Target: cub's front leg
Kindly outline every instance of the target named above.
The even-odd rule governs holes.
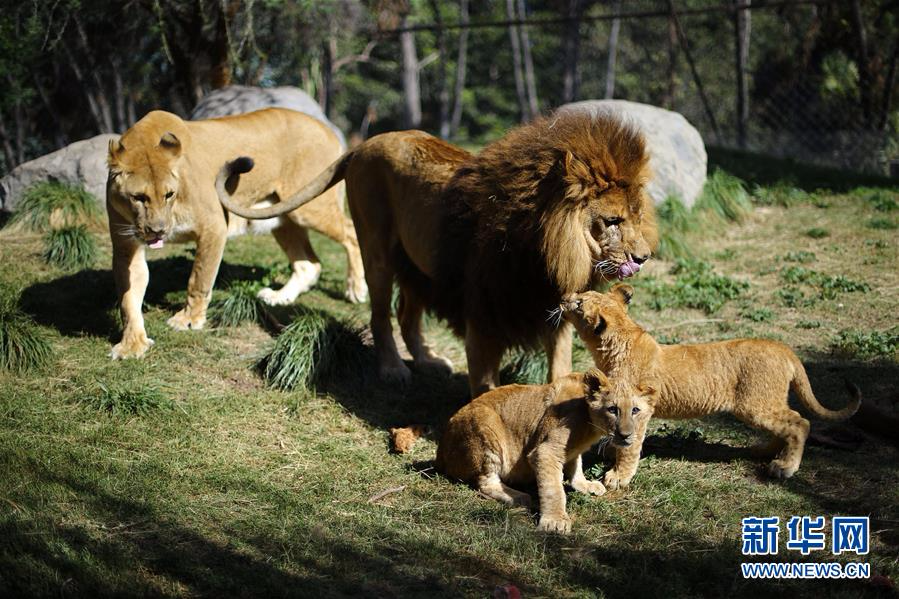
[[[636,473],[645,436],[648,420],[645,420],[637,424],[633,441],[628,447],[615,447],[615,463],[612,469],[606,472],[603,482],[606,488],[613,490],[627,487]]]
[[[572,488],[576,491],[584,494],[600,496],[606,493],[606,489],[602,482],[588,480],[584,474],[582,463],[582,456],[578,455],[575,460],[566,465],[566,474],[568,477]]]
[[[527,457],[534,472],[537,483],[540,506],[540,516],[537,528],[541,531],[568,534],[571,530],[571,521],[566,510],[566,498],[563,483],[563,469],[565,457],[564,444],[554,443],[550,441],[546,441],[537,446]]]
[[[112,347],[110,355],[113,359],[140,358],[153,344],[153,340],[146,335],[142,313],[142,304],[149,279],[149,273],[145,257],[145,245],[132,238],[125,238],[117,228],[123,226],[110,214],[110,226],[113,250],[113,270],[124,327],[121,341]]]
[[[202,329],[206,321],[206,313],[219,267],[221,262],[227,236],[227,228],[222,218],[222,222],[198,232],[196,256],[188,284],[186,306],[167,321],[174,330],[197,330]]]

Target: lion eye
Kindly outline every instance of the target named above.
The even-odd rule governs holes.
[[[608,412],[613,415],[617,415],[618,413],[618,407],[614,406],[610,406],[606,408]]]
[[[148,201],[149,199],[147,195],[143,194],[134,194],[132,197],[133,200],[140,203],[144,203]]]
[[[632,415],[635,415],[639,413],[640,412],[640,408],[638,407],[634,407],[632,410]]]
[[[166,193],[164,197],[167,201],[171,199],[174,195],[175,192],[174,191],[170,191]]]
[[[607,227],[614,226],[621,224],[625,220],[620,217],[612,217],[610,218],[603,218],[603,222]]]

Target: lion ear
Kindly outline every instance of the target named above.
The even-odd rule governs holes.
[[[119,139],[110,139],[108,145],[108,155],[107,160],[108,166],[112,169],[119,167],[119,159],[125,148]]]
[[[609,381],[606,375],[600,370],[596,368],[592,368],[584,374],[585,393],[589,396],[609,387]]]
[[[634,293],[634,289],[631,285],[625,284],[616,284],[612,289],[612,293],[615,295],[626,305],[630,303]]]
[[[173,154],[175,157],[180,156],[182,149],[181,141],[171,132],[166,132],[160,139],[159,146]]]
[[[646,384],[641,383],[637,387],[637,391],[640,395],[649,397],[657,395],[657,390],[653,386]]]

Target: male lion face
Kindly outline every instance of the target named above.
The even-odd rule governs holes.
[[[591,420],[600,428],[609,431],[612,444],[617,447],[626,447],[638,440],[637,432],[642,424],[651,417],[657,392],[654,388],[643,384],[635,386],[618,379],[610,381],[601,370],[594,369],[585,374],[584,381],[586,398]]]
[[[132,226],[118,232],[123,235],[131,235],[152,248],[161,248],[172,229],[172,207],[178,195],[179,181],[176,170],[181,154],[181,143],[173,133],[165,133],[155,147],[128,149],[119,141],[111,140],[109,150],[109,160],[114,207],[120,214],[131,222]]]
[[[619,165],[609,164],[605,161],[585,162],[567,152],[565,158],[565,168],[566,198],[580,203],[583,208],[581,218],[585,240],[590,250],[595,275],[605,278],[616,277],[622,279],[635,275],[650,256],[656,241],[655,225],[652,205],[644,189],[645,172],[642,166],[629,171]]]

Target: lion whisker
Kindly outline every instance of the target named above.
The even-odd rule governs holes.
[[[562,318],[562,310],[561,306],[560,306],[552,310],[548,310],[548,315],[546,319],[547,322],[552,322],[554,327],[558,328],[558,327],[561,322]]]

